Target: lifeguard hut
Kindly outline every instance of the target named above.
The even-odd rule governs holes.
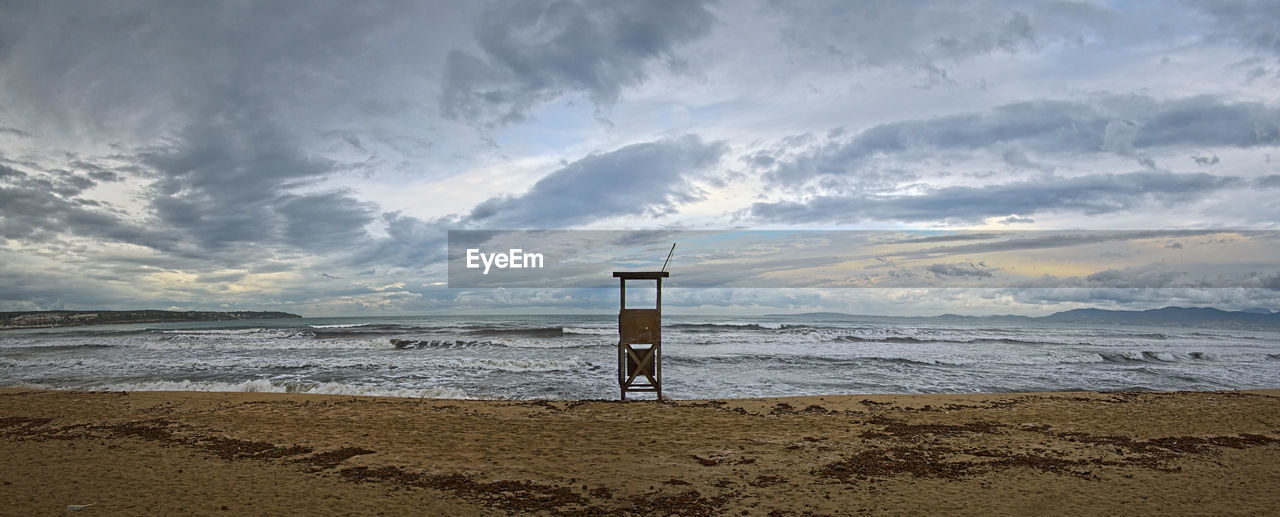
[[[669,277],[669,272],[665,271],[613,272],[613,277],[620,278],[620,298],[618,354],[619,360],[618,380],[621,392],[621,400],[625,400],[628,392],[655,392],[661,401],[661,331],[662,279]],[[626,305],[626,285],[628,280],[654,280],[656,284],[656,307],[652,309],[628,309]]]

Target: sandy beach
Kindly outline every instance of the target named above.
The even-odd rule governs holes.
[[[94,504],[76,515],[408,515],[595,514],[681,515],[1014,514],[1257,515],[1280,507],[1280,392],[1062,393],[973,395],[849,395],[793,398],[658,402],[566,401],[538,402],[431,400],[283,394],[178,392],[87,393],[10,388],[0,391],[0,515],[69,514],[68,505]]]

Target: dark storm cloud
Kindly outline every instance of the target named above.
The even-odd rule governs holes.
[[[1184,2],[1190,7],[1200,10],[1210,16],[1214,22],[1216,31],[1211,36],[1237,42],[1254,49],[1280,56],[1280,15],[1280,3],[1270,0],[1198,0]]]
[[[363,234],[362,228],[373,220],[373,209],[343,193],[293,194],[291,190],[316,183],[335,170],[334,163],[304,155],[293,141],[278,128],[250,113],[210,114],[211,119],[189,126],[181,137],[164,146],[141,153],[137,158],[154,171],[155,180],[150,189],[150,204],[159,223],[178,230],[201,249],[219,251],[247,243],[274,245],[281,239],[300,247],[311,249],[320,247],[342,249]]]
[[[63,161],[60,146],[82,138],[108,144],[115,152],[108,161],[129,163],[121,167],[100,167],[87,158],[70,164],[71,169],[94,181],[105,182],[138,175],[145,185],[137,209],[144,221],[125,224],[113,213],[92,207],[92,201],[58,199],[28,188],[23,203],[5,204],[6,227],[22,227],[27,234],[57,235],[63,233],[119,240],[187,257],[193,267],[205,267],[204,259],[217,259],[221,265],[260,266],[258,259],[299,249],[322,254],[351,252],[367,239],[362,227],[377,220],[377,207],[356,200],[351,193],[319,184],[352,166],[317,153],[314,140],[339,126],[371,163],[396,159],[409,152],[379,143],[410,138],[381,123],[388,117],[363,113],[370,103],[411,110],[428,88],[412,91],[417,82],[437,72],[444,56],[430,52],[452,38],[454,22],[437,16],[436,8],[413,2],[309,2],[304,9],[280,3],[204,3],[132,2],[91,2],[73,7],[44,1],[7,4],[0,20],[0,125],[9,126],[8,115],[30,111],[40,115],[7,135],[40,134],[40,150]],[[25,207],[48,216],[11,224]],[[465,17],[470,4],[459,3],[450,14]]]
[[[915,222],[924,221],[955,221],[976,222],[988,217],[1070,210],[1086,214],[1103,214],[1129,209],[1143,202],[1152,201],[1170,204],[1197,199],[1211,191],[1245,184],[1240,178],[1215,176],[1203,173],[1179,174],[1164,172],[1136,172],[1124,174],[1094,174],[1076,177],[1056,177],[980,187],[951,187],[931,189],[920,195],[878,196],[860,194],[848,196],[817,196],[804,201],[757,202],[750,207],[749,215],[761,222],[798,224],[831,222],[848,223],[871,220]]]
[[[994,269],[986,267],[985,264],[976,264],[969,262],[961,263],[941,263],[928,265],[925,270],[939,278],[954,277],[993,278],[993,273]]]
[[[312,185],[334,171],[332,163],[304,156],[287,136],[270,124],[247,116],[208,114],[209,119],[188,127],[180,137],[125,157],[147,178],[154,180],[145,191],[145,220],[129,219],[103,202],[78,197],[99,183],[119,181],[123,176],[118,171],[84,161],[73,162],[71,170],[56,169],[34,175],[0,165],[0,200],[5,208],[0,214],[0,231],[5,238],[39,242],[67,235],[133,244],[196,260],[191,266],[220,256],[222,264],[244,264],[287,247],[319,251],[346,251],[366,237],[363,226],[373,221],[377,208],[354,199],[347,192],[293,193],[296,188]],[[148,257],[157,264],[166,262],[162,257]]]
[[[370,242],[340,263],[348,267],[366,267],[384,265],[401,268],[418,269],[444,262],[447,257],[447,229],[458,223],[449,219],[427,221],[395,212],[381,214],[381,222],[386,225],[387,236]]]
[[[910,237],[902,239],[885,241],[884,244],[914,244],[937,243],[947,243],[961,241],[987,240],[998,236],[999,234],[976,232],[966,232],[946,235],[937,235],[922,237]]]
[[[1190,157],[1197,165],[1206,166],[1212,166],[1220,163],[1220,158],[1215,154],[1211,154],[1208,156],[1194,155]]]
[[[465,30],[456,25],[473,8],[470,2],[452,2],[445,17],[438,5],[398,0],[359,3],[329,0],[308,1],[305,6],[284,2],[171,2],[147,0],[119,2],[87,2],[74,5],[34,1],[7,2],[0,20],[0,58],[9,72],[0,77],[7,94],[19,95],[46,117],[91,119],[119,132],[122,124],[137,115],[132,110],[185,112],[184,106],[206,102],[236,102],[232,95],[250,92],[272,98],[282,105],[334,93],[347,94],[359,106],[395,106],[412,98],[404,90],[386,91],[394,89],[419,79],[415,74],[434,74],[438,69],[440,47]],[[334,110],[345,110],[349,104],[324,106]],[[30,127],[20,126],[27,133],[45,134]]]
[[[277,209],[284,217],[283,235],[286,241],[300,248],[326,251],[343,250],[366,239],[364,227],[372,221],[377,210],[376,205],[358,201],[346,192],[331,192],[331,193],[297,196],[291,195],[282,197]]]
[[[774,2],[766,10],[784,19],[780,37],[786,45],[821,62],[846,66],[898,67],[916,75],[916,88],[926,88],[953,83],[949,69],[962,61],[981,55],[1033,51],[1052,44],[1078,45],[1086,37],[1108,32],[1113,13],[1102,7],[1082,2],[1058,1],[1032,2],[1007,1],[963,2],[931,2],[924,0],[895,0],[860,2],[853,4],[839,0],[812,2]]]
[[[944,151],[972,151],[1009,146],[1052,155],[1076,155],[1109,152],[1136,159],[1149,167],[1155,165],[1140,152],[1147,149],[1184,145],[1201,147],[1222,146],[1243,148],[1280,145],[1280,109],[1255,102],[1229,102],[1209,96],[1162,101],[1141,95],[1100,97],[1090,101],[1039,100],[1009,104],[980,112],[882,124],[847,137],[837,136],[814,148],[796,153],[791,159],[781,162],[764,177],[774,184],[796,184],[823,175],[858,175],[875,173],[864,169],[867,161],[877,156],[903,154],[918,156]]]
[[[1271,174],[1254,179],[1253,186],[1256,188],[1264,188],[1268,189],[1275,188],[1280,188],[1280,174]]]
[[[725,149],[723,143],[704,143],[699,137],[690,135],[680,138],[630,145],[607,153],[588,156],[542,178],[527,192],[521,195],[492,198],[477,205],[466,219],[471,225],[499,229],[509,229],[569,226],[617,216],[655,217],[673,212],[679,205],[702,199],[702,191],[691,182],[699,173],[718,162]]]
[[[6,267],[0,269],[0,283],[4,288],[0,290],[0,310],[53,310],[66,308],[97,307],[111,307],[127,297],[113,286],[100,284],[87,287],[84,275],[46,268],[39,271],[21,271]]]
[[[1173,269],[1163,264],[1154,264],[1119,269],[1110,269],[1091,274],[1084,278],[1084,285],[1092,287],[1127,288],[1164,288],[1176,286],[1178,281],[1186,276],[1185,272]]]
[[[478,56],[462,50],[453,50],[447,59],[440,101],[442,111],[449,117],[480,125],[502,125],[523,120],[537,104],[571,93],[582,93],[600,108],[616,103],[623,88],[641,83],[654,62],[679,60],[672,53],[678,46],[707,35],[715,18],[701,1],[667,0],[639,2],[611,2],[544,0],[495,3],[480,16],[475,33],[481,52]]]
[[[0,232],[0,237],[32,243],[49,243],[64,234],[126,242],[159,244],[164,240],[158,232],[123,220],[118,213],[102,208],[101,203],[76,197],[96,184],[94,179],[64,171],[47,174],[32,174],[0,165]]]

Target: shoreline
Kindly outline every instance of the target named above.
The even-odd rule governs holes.
[[[19,515],[62,512],[67,505],[97,503],[86,511],[109,515],[156,514],[290,514],[303,513],[496,515],[509,514],[768,514],[934,513],[1008,515],[1032,513],[1233,514],[1262,513],[1280,504],[1280,389],[1200,392],[1070,392],[978,394],[882,394],[667,401],[541,401],[426,399],[313,394],[242,392],[85,392],[0,387],[0,494]]]
[[[710,401],[749,401],[827,399],[837,399],[853,397],[868,398],[930,398],[934,397],[955,398],[975,397],[979,398],[1031,396],[1064,396],[1082,394],[1102,395],[1123,394],[1135,395],[1148,394],[1228,394],[1237,393],[1267,395],[1280,397],[1280,387],[1272,388],[1206,390],[1090,390],[979,392],[916,393],[907,392],[895,393],[833,393],[810,395],[790,395],[755,397],[730,397],[675,399],[668,397],[661,401],[650,398],[629,399],[624,402],[673,403],[704,403]],[[406,401],[527,403],[606,403],[623,402],[616,398],[559,399],[555,398],[538,399],[415,397],[392,395],[302,392],[201,390],[99,390],[67,389],[18,384],[14,385],[0,385],[0,396],[29,392],[74,393],[85,394],[170,394],[180,396],[192,394],[227,395],[255,395],[293,397],[350,398]],[[642,392],[641,397],[652,395]]]

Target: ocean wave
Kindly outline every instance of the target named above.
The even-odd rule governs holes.
[[[413,398],[476,399],[460,389],[439,387],[419,388],[406,388],[325,382],[292,381],[275,381],[264,379],[254,379],[236,382],[200,381],[183,380],[179,381],[158,380],[150,381],[105,383],[82,386],[64,386],[24,383],[20,387],[39,389],[95,391],[185,391],[218,392],[282,393],[319,394],[362,396],[380,396]]]
[[[514,339],[504,338],[482,339],[420,339],[394,338],[387,341],[391,346],[398,349],[421,349],[483,347],[528,348],[541,349],[582,348],[617,344],[612,341],[545,339]]]
[[[1115,353],[1103,352],[1097,353],[1104,361],[1114,363],[1168,363],[1198,361],[1216,361],[1216,357],[1210,354],[1198,351],[1181,353],[1165,351],[1128,351]]]
[[[883,363],[940,366],[1004,365],[1017,366],[1033,366],[1059,364],[1083,364],[1104,362],[1100,355],[1091,353],[1056,353],[1025,355],[1012,354],[1008,355],[977,354],[969,355],[948,354],[944,355],[906,355],[886,354],[842,355],[759,353],[746,354],[728,354],[708,356],[688,356],[669,354],[663,359],[674,363],[707,366],[718,364],[755,364],[759,363],[830,367],[856,368],[869,363]]]
[[[187,329],[165,330],[160,330],[159,333],[166,334],[199,335],[240,335],[261,333],[269,329],[259,328],[240,328],[238,329]]]
[[[729,330],[778,330],[784,327],[783,325],[762,324],[754,323],[735,324],[689,323],[677,323],[673,324],[662,325],[665,328],[686,331],[700,331],[711,332]]]
[[[334,329],[349,328],[364,327],[369,325],[369,323],[354,323],[352,324],[338,324],[316,325],[307,325],[311,328],[318,329]]]
[[[563,334],[595,335],[617,335],[619,330],[615,327],[604,328],[588,327],[563,327]]]
[[[19,353],[42,352],[53,351],[60,352],[82,350],[90,350],[112,348],[114,345],[95,343],[84,343],[74,342],[63,344],[50,344],[46,342],[42,342],[39,344],[23,345],[21,344],[4,348],[11,353]]]
[[[557,326],[553,327],[511,328],[494,327],[473,329],[464,332],[468,335],[493,336],[513,336],[536,337],[546,338],[551,337],[558,337],[564,334],[563,327]]]
[[[575,358],[561,359],[514,359],[492,358],[461,358],[433,361],[430,366],[441,368],[449,368],[463,370],[474,370],[520,372],[543,372],[589,370],[599,369],[601,367],[593,363]]]
[[[897,343],[920,344],[998,344],[1021,345],[1043,345],[1047,344],[1080,345],[1088,343],[1054,341],[1029,340],[1012,338],[991,338],[985,337],[963,338],[950,336],[938,337],[892,336],[873,336],[841,335],[833,341],[863,343]]]
[[[169,339],[180,339],[185,337],[229,339],[273,339],[306,338],[315,336],[311,331],[293,328],[240,328],[238,329],[194,329],[164,330],[159,332]]]
[[[1173,339],[1173,337],[1167,334],[1161,333],[1127,333],[1120,336],[1127,338],[1158,340],[1166,340]]]
[[[130,346],[151,350],[197,350],[204,349],[227,350],[280,350],[303,349],[328,349],[332,350],[351,349],[385,349],[391,347],[385,339],[318,339],[308,336],[294,336],[262,339],[238,338],[231,339],[202,337],[175,338],[156,340],[146,340],[128,343]]]

